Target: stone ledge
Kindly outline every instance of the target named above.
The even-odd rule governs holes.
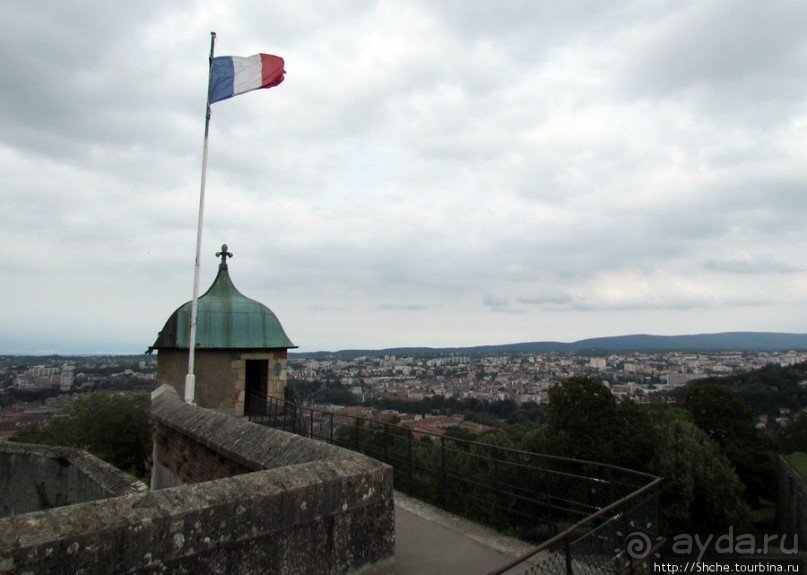
[[[392,501],[385,489],[379,489],[379,470],[360,463],[328,462],[311,462],[297,466],[292,470],[279,468],[198,484],[64,507],[46,512],[36,512],[0,520],[0,573],[35,568],[37,572],[137,572],[191,572],[182,565],[191,564],[200,567],[201,557],[215,557],[223,549],[246,544],[245,550],[260,541],[280,557],[301,545],[287,540],[305,536],[304,546],[321,540],[335,543],[307,559],[311,573],[347,572],[355,559],[365,559],[358,564],[372,564],[385,559],[392,544]],[[241,573],[288,572],[264,551],[254,558],[254,565],[230,566],[223,572]],[[364,531],[362,517],[382,518],[377,528],[384,527],[386,534],[373,546],[373,533]],[[279,569],[274,571],[266,566],[266,560]],[[286,540],[285,551],[276,547]],[[343,567],[332,570],[327,564]],[[235,557],[224,560],[229,564]]]
[[[0,485],[3,489],[0,495],[0,516],[12,515],[105,498],[146,491],[146,485],[111,465],[85,451],[72,448],[0,441]]]
[[[172,386],[162,385],[152,393],[152,420],[192,439],[199,444],[246,468],[255,470],[322,460],[357,460],[366,458],[354,452],[320,442],[310,440],[297,435],[253,424],[247,420],[204,409],[182,402]]]

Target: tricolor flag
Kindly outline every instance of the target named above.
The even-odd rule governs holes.
[[[285,72],[283,58],[266,54],[257,54],[249,57],[240,57],[226,56],[213,58],[210,82],[209,100],[210,104],[250,91],[263,88],[270,88],[279,84],[283,81]]]

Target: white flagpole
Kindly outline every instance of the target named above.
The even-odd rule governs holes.
[[[200,264],[202,232],[204,209],[204,201],[208,152],[208,137],[211,114],[210,101],[210,86],[212,79],[212,71],[215,41],[216,36],[215,32],[211,32],[211,41],[209,61],[209,72],[203,154],[197,230],[196,249],[193,294],[191,309],[188,370],[185,381],[185,389],[184,398],[187,403],[193,403],[195,398],[195,377],[194,368],[196,337],[198,298],[200,275]]]

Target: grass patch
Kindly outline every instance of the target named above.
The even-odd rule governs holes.
[[[800,476],[803,480],[807,481],[807,453],[801,452],[795,452],[786,457],[789,464],[798,472]]]

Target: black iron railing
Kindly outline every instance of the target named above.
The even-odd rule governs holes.
[[[660,540],[658,532],[658,493],[660,478],[616,466],[528,452],[433,434],[369,418],[298,405],[287,401],[254,397],[250,400],[252,421],[328,442],[363,453],[392,465],[395,488],[452,512],[489,525],[500,531],[539,544],[536,550],[492,573],[496,575],[582,574],[636,572]]]
[[[539,545],[536,549],[489,573],[488,575],[589,575],[650,573],[652,560],[657,557],[665,540],[658,534],[658,495],[661,479],[655,478],[644,486],[587,517]]]

